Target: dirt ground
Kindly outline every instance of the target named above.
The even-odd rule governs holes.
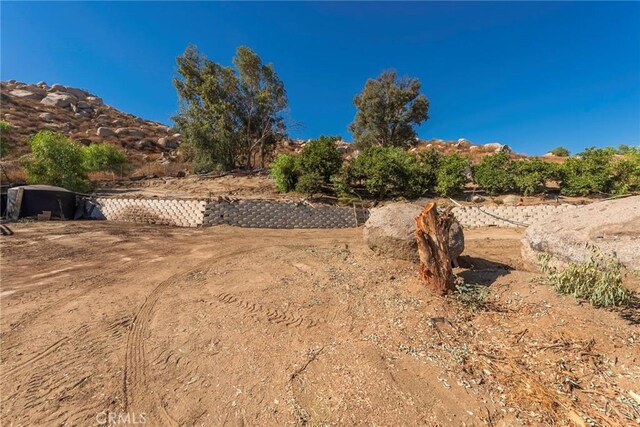
[[[444,426],[497,425],[636,425],[640,419],[640,404],[631,392],[640,393],[640,331],[637,312],[596,309],[556,295],[548,286],[536,282],[539,275],[521,270],[519,230],[467,230],[465,254],[456,273],[466,281],[488,286],[488,300],[474,308],[454,298],[432,297],[419,281],[416,264],[377,258],[362,241],[362,230],[267,230],[220,227],[192,229],[85,221],[14,224],[14,236],[1,238],[1,425],[92,425],[145,423],[152,426],[413,425]]]

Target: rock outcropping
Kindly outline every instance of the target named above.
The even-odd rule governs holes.
[[[142,119],[133,115],[122,112],[104,103],[102,99],[86,90],[58,84],[49,86],[44,81],[33,85],[12,80],[0,83],[1,93],[1,101],[0,119],[9,122],[13,130],[8,136],[9,143],[15,147],[8,155],[17,157],[29,150],[26,143],[29,138],[40,130],[53,130],[64,134],[77,141],[86,145],[99,142],[111,143],[120,147],[131,160],[153,157],[176,150],[180,146],[181,136],[168,126],[161,123]],[[142,139],[145,143],[139,144]]]
[[[368,246],[376,253],[390,258],[401,259],[415,262],[419,261],[415,232],[416,228],[416,218],[423,208],[415,204],[401,203],[391,203],[379,208],[375,208],[370,211],[370,216],[364,227],[364,238]],[[450,230],[449,241],[450,255],[452,259],[457,257],[464,251],[464,238],[462,227],[455,220]]]
[[[616,256],[630,270],[640,271],[640,196],[626,198],[595,203],[557,214],[529,226],[523,237],[523,256],[531,268],[539,267],[540,257],[545,255],[549,257],[552,264],[558,266],[568,263],[580,263],[586,261],[594,248],[604,254]]]

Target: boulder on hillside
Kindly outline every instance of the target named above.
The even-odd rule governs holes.
[[[587,261],[592,251],[589,247],[593,247],[605,255],[615,255],[627,268],[640,272],[640,195],[621,199],[598,202],[553,215],[528,227],[522,241],[522,254],[531,268],[539,268],[540,256],[549,256],[552,265],[561,266],[568,263],[579,263]]]
[[[46,105],[62,107],[69,107],[73,103],[77,102],[77,98],[69,94],[58,92],[53,92],[48,94],[45,98],[40,101],[42,104]]]
[[[163,148],[165,149],[172,150],[177,148],[179,144],[176,140],[168,137],[162,137],[158,139],[158,145]]]
[[[102,98],[95,96],[87,96],[86,101],[92,104],[98,105],[103,105],[103,101]]]
[[[114,131],[107,127],[99,127],[96,132],[96,135],[99,136],[105,137],[112,136],[114,135]]]
[[[82,101],[86,99],[89,94],[87,91],[80,89],[67,86],[61,91],[63,91],[72,95],[76,97],[77,99]]]
[[[400,203],[391,203],[379,208],[372,209],[369,217],[364,227],[364,238],[369,248],[380,255],[415,262],[419,261],[416,238],[415,239],[416,223],[415,219],[424,208],[416,204]],[[449,251],[452,259],[456,258],[464,251],[464,237],[462,228],[458,222],[454,221],[450,231]]]
[[[42,120],[46,122],[52,121],[56,118],[55,117],[52,113],[48,112],[44,112],[38,115],[38,117]]]
[[[19,98],[37,100],[42,100],[44,97],[44,95],[40,93],[33,92],[21,89],[15,89],[8,93],[13,96]]]

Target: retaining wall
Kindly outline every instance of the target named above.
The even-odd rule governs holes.
[[[234,201],[221,200],[209,202],[204,217],[204,225],[213,225],[226,224],[243,227],[256,228],[352,228],[364,224],[368,216],[368,210],[359,208],[328,206],[315,206],[299,203],[280,201],[258,200],[244,200]]]
[[[315,206],[308,204],[285,201],[250,199],[237,200],[222,198],[215,200],[191,200],[179,199],[99,197],[88,204],[86,214],[91,218],[189,227],[206,226],[225,224],[253,228],[350,228],[363,225],[369,217],[369,211],[363,208],[328,206]],[[565,205],[553,205],[482,207],[457,207],[451,210],[464,228],[492,227],[525,227],[534,222],[542,220],[553,214],[573,209],[578,206],[563,204]]]
[[[207,202],[202,200],[159,199],[121,198],[97,198],[85,207],[88,216],[95,219],[103,219],[117,221],[168,225],[187,227],[196,227],[202,225]]]
[[[452,213],[464,228],[469,228],[488,227],[492,226],[499,227],[526,227],[535,222],[542,220],[551,215],[561,212],[568,211],[577,207],[576,205],[563,204],[561,205],[543,205],[521,206],[478,207],[457,207],[452,209]]]

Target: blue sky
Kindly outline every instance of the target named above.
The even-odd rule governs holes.
[[[250,46],[267,62],[272,62],[286,86],[289,98],[292,137],[310,138],[321,134],[340,135],[351,141],[347,128],[356,113],[351,100],[368,78],[377,76],[383,69],[396,68],[400,74],[419,78],[431,103],[430,119],[417,130],[421,138],[455,139],[465,137],[476,143],[497,142],[509,144],[517,151],[537,155],[561,144],[576,152],[589,145],[640,144],[640,2],[600,2],[536,2],[321,3],[103,2],[30,3],[1,1],[0,77],[34,83],[41,80],[86,88],[123,111],[167,123],[177,107],[177,97],[171,81],[176,69],[175,59],[191,41],[212,60],[229,65],[238,45]]]

